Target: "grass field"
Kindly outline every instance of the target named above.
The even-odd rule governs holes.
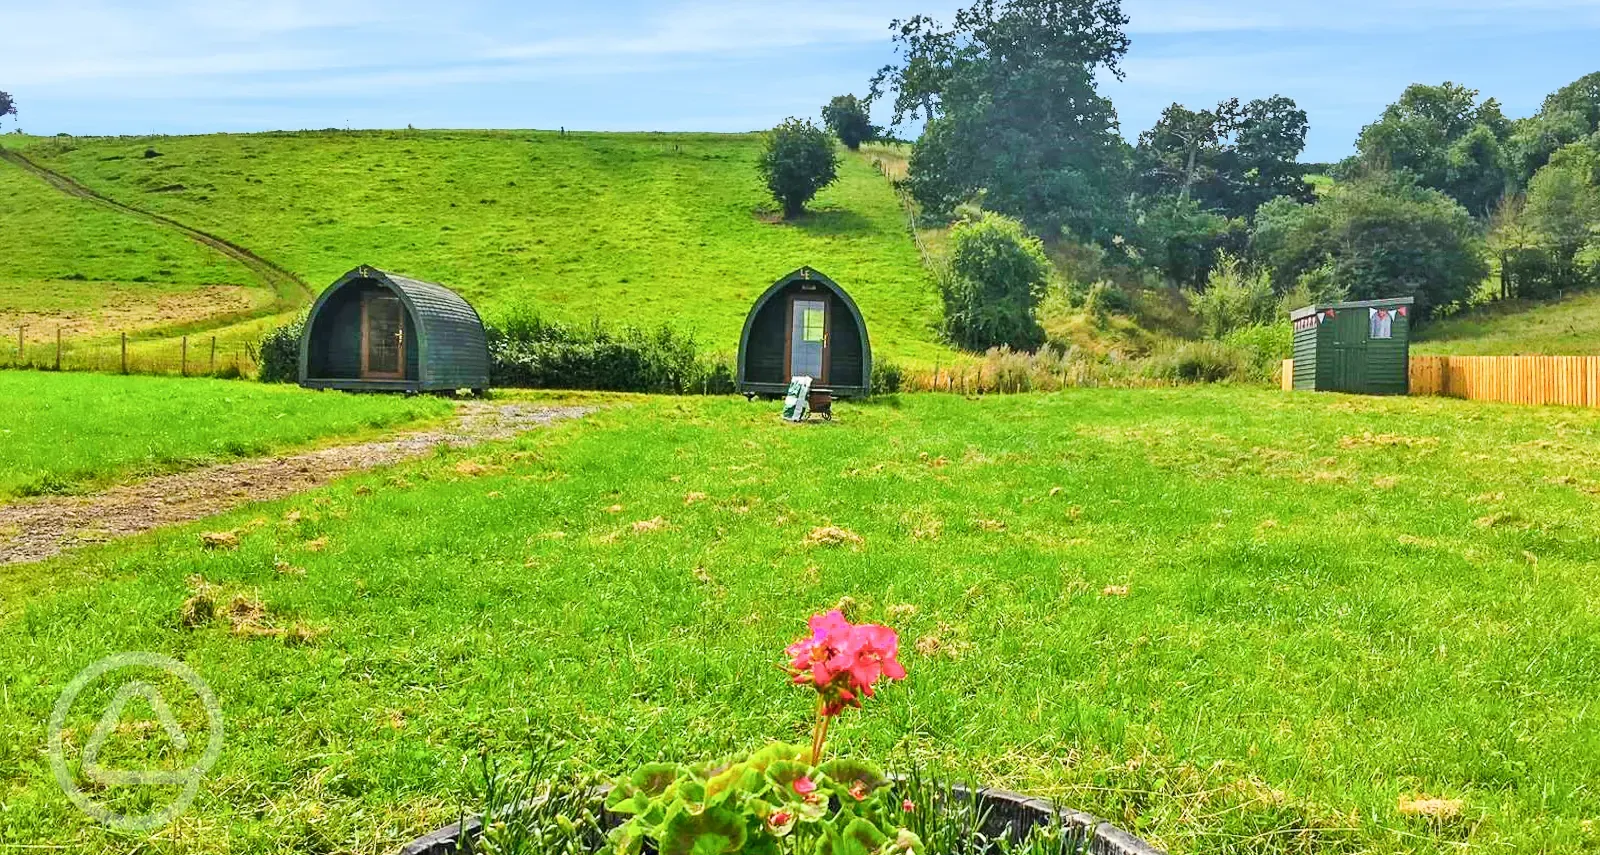
[[[1432,323],[1421,329],[1412,347],[1415,353],[1445,355],[1498,355],[1521,354],[1561,355],[1600,355],[1600,292],[1580,293],[1560,301],[1540,304],[1515,301],[1492,304],[1483,308]]]
[[[746,312],[756,296],[776,278],[806,263],[838,280],[861,304],[876,351],[906,361],[932,361],[948,354],[936,339],[937,296],[910,239],[898,199],[863,156],[845,157],[839,183],[820,194],[808,216],[790,224],[776,221],[753,167],[760,143],[755,135],[647,134],[560,134],[544,132],[331,132],[134,139],[36,140],[26,154],[113,198],[228,238],[294,271],[318,288],[360,262],[440,282],[460,290],[491,318],[517,303],[564,320],[672,324],[695,333],[709,349],[733,352]]]
[[[84,200],[70,198],[9,163],[0,161],[0,340],[15,344],[18,325],[29,325],[29,341],[52,339],[59,325],[69,337],[113,330],[134,330],[175,320],[195,320],[211,314],[242,310],[271,300],[240,264],[185,237]]]
[[[81,852],[388,853],[409,836],[456,820],[468,769],[481,745],[512,754],[533,733],[563,734],[577,757],[612,773],[646,758],[702,756],[803,735],[810,708],[773,666],[807,614],[851,597],[853,614],[899,627],[911,678],[839,723],[835,746],[889,757],[908,751],[1098,812],[1178,852],[1576,852],[1600,848],[1600,728],[1600,619],[1598,413],[1422,399],[1373,399],[1211,387],[964,399],[933,394],[839,408],[834,424],[781,425],[770,407],[726,399],[609,399],[601,412],[500,445],[438,456],[202,524],[246,532],[237,551],[202,550],[195,525],[0,575],[0,846]],[[179,656],[215,687],[226,719],[227,746],[193,810],[147,842],[102,831],[77,814],[58,791],[43,757],[44,722],[66,683],[92,660],[129,649]],[[196,591],[237,606],[188,628],[180,614]],[[1400,806],[1425,795],[1445,800],[1431,817]],[[99,711],[68,721],[78,745]],[[823,526],[843,528],[836,545],[810,542]],[[119,757],[156,750],[131,737]]]
[[[440,399],[322,394],[291,387],[208,380],[14,371],[0,371],[0,400],[7,410],[0,432],[0,498],[47,493],[74,492],[132,476],[154,474],[230,458],[260,455],[327,437],[349,435],[413,420],[447,415],[452,405]]]

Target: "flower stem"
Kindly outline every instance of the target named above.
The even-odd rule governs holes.
[[[825,714],[826,704],[824,700],[818,697],[817,720],[814,726],[811,750],[811,765],[815,766],[820,763],[829,722],[829,717]]]

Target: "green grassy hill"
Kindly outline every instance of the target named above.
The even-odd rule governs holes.
[[[241,264],[172,230],[122,214],[91,201],[70,197],[8,162],[0,161],[0,340],[15,343],[18,326],[27,325],[29,341],[53,338],[58,325],[68,335],[82,335],[112,329],[137,329],[163,323],[191,321],[223,313],[246,311],[271,302],[273,294],[260,286]]]
[[[1435,322],[1421,329],[1413,344],[1413,352],[1421,354],[1450,355],[1497,355],[1520,354],[1558,355],[1600,355],[1600,292],[1591,292],[1548,303],[1504,302]]]
[[[296,273],[317,289],[360,262],[436,281],[460,290],[490,319],[517,304],[563,320],[670,324],[695,333],[710,349],[733,351],[749,303],[774,279],[807,263],[835,278],[858,299],[878,353],[909,362],[931,361],[947,353],[936,337],[937,295],[907,230],[896,195],[864,156],[846,157],[839,183],[820,194],[808,216],[792,224],[778,221],[753,169],[760,139],[753,135],[397,131],[34,140],[21,148],[28,157],[124,204],[151,211],[233,241]]]

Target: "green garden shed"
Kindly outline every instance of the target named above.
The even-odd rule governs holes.
[[[760,295],[748,313],[740,339],[737,362],[736,387],[746,395],[782,396],[793,376],[810,376],[817,387],[830,389],[835,397],[865,396],[870,393],[871,351],[865,322],[854,300],[836,283],[811,267],[802,267],[776,281]]]
[[[1295,390],[1332,391],[1366,394],[1407,394],[1409,390],[1409,322],[1414,298],[1400,298],[1319,304],[1295,310],[1290,316],[1293,326],[1292,386]]]
[[[489,357],[484,326],[477,312],[461,296],[441,285],[401,276],[363,265],[343,275],[320,295],[311,308],[301,340],[299,363],[300,385],[308,388],[370,391],[430,392],[469,389],[480,393],[489,386]]]

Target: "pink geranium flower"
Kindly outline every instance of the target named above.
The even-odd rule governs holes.
[[[836,716],[849,706],[861,707],[860,696],[874,696],[874,685],[884,678],[899,680],[907,675],[898,659],[898,634],[889,627],[876,624],[852,625],[838,609],[810,617],[808,624],[811,633],[784,648],[789,660],[787,668],[795,685],[809,685],[819,694],[819,718],[813,736],[812,763],[819,762],[829,718]]]
[[[845,706],[860,706],[859,696],[873,697],[875,684],[884,677],[895,680],[904,679],[906,672],[897,659],[898,637],[892,628],[875,624],[850,624],[837,609],[811,617],[808,623],[812,633],[788,646],[785,653],[790,657],[788,669],[795,684],[812,686],[822,695],[824,715],[837,715]]]

